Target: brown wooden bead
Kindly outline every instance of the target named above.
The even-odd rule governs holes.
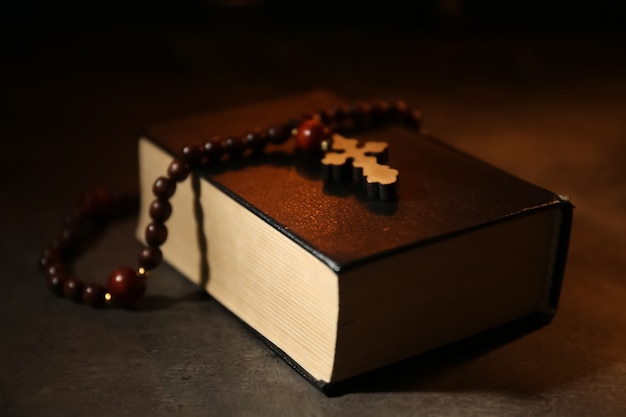
[[[148,225],[145,230],[145,239],[149,246],[160,246],[166,241],[168,233],[167,227],[161,223],[157,223],[153,222]]]
[[[138,257],[139,266],[144,268],[147,270],[152,270],[156,268],[161,262],[163,257],[162,252],[158,247],[153,246],[149,246],[142,249]]]
[[[121,267],[112,272],[107,281],[106,288],[111,295],[111,300],[114,305],[125,307],[129,307],[136,303],[143,295],[146,287],[145,282],[145,278],[136,274],[135,270],[129,267]]]
[[[83,303],[95,308],[100,308],[104,306],[105,302],[105,296],[106,292],[105,288],[101,285],[97,284],[88,284],[83,287],[82,296],[82,301]]]
[[[222,143],[222,145],[226,153],[232,158],[236,158],[242,155],[245,150],[245,143],[242,137],[235,135],[231,135],[226,138]]]
[[[400,100],[401,101],[397,101],[391,105],[391,113],[395,116],[402,118],[406,117],[410,110],[408,106],[405,102]]]
[[[202,151],[200,145],[187,145],[181,148],[180,155],[181,159],[192,169],[198,166],[202,159]]]
[[[376,100],[371,103],[371,109],[372,117],[375,122],[385,121],[390,117],[391,113],[391,106],[388,101],[382,100]]]
[[[159,177],[153,184],[153,194],[157,197],[164,199],[169,199],[175,193],[176,187],[176,183],[172,180],[168,178],[163,177]]]
[[[59,276],[64,278],[65,277],[67,272],[65,266],[61,263],[57,262],[50,265],[49,265],[45,272],[47,276]]]
[[[70,250],[68,249],[70,249],[66,241],[57,236],[50,241],[50,243],[49,247],[56,251],[59,255],[59,259],[64,259],[68,257]]]
[[[210,160],[216,161],[220,159],[224,154],[224,148],[222,144],[222,140],[219,136],[215,136],[209,141],[204,143],[203,148],[203,154]]]
[[[82,200],[82,210],[86,212],[89,215],[95,214],[100,215],[107,215],[113,204],[113,198],[108,190],[103,187],[96,187],[84,196]]]
[[[52,258],[48,257],[42,254],[39,259],[39,264],[38,262],[39,268],[43,271],[44,271],[53,263],[59,262],[57,261],[59,260]]]
[[[422,119],[422,113],[416,110],[411,110],[407,115],[407,119],[406,121],[409,127],[416,129],[418,129],[421,127]]]
[[[264,146],[268,143],[268,139],[266,134],[259,129],[255,129],[244,136],[244,140],[245,146],[256,151],[262,150]]]
[[[57,251],[50,247],[46,247],[42,252],[39,261],[39,265],[42,271],[46,271],[48,268],[54,264],[61,264],[61,259],[59,255],[58,251]]]
[[[46,278],[46,282],[48,286],[53,293],[59,297],[63,295],[64,280],[65,280],[63,276],[57,275],[53,275],[51,276],[47,276]]]
[[[344,121],[349,115],[350,111],[350,110],[349,106],[345,105],[341,105],[336,107],[332,110],[333,120],[335,123]]]
[[[64,280],[63,287],[63,296],[75,302],[79,302],[82,301],[83,284],[81,280],[71,277],[73,278],[68,278]]]
[[[368,103],[362,102],[357,102],[350,106],[349,111],[349,115],[354,121],[358,123],[362,123],[367,121],[371,115],[371,107]]]
[[[63,225],[71,227],[80,228],[88,217],[87,213],[80,207],[75,207],[64,219]]]
[[[172,211],[172,207],[168,200],[155,199],[151,204],[149,208],[149,214],[152,220],[162,223],[166,221],[171,215]]]
[[[275,144],[281,144],[287,141],[291,135],[290,127],[286,125],[277,125],[271,127],[267,129],[267,138],[270,143]]]
[[[181,182],[185,180],[188,176],[190,172],[189,166],[183,161],[180,159],[176,158],[171,161],[167,171],[169,177],[173,180],[177,182]]]
[[[62,247],[69,249],[75,246],[78,240],[78,232],[76,228],[69,226],[65,226],[62,230],[58,237],[60,243]]]

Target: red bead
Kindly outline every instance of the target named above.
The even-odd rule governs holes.
[[[312,153],[321,153],[321,145],[322,141],[329,138],[329,129],[318,119],[309,119],[304,122],[298,127],[298,131],[296,137],[296,141],[298,148],[304,151]]]
[[[137,276],[135,270],[129,267],[122,267],[115,270],[110,276],[107,281],[106,289],[111,295],[111,300],[115,305],[123,307],[129,307],[136,303],[141,298],[145,291],[146,286],[144,276]]]

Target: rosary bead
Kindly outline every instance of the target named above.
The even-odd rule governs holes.
[[[95,308],[100,308],[104,306],[105,302],[105,298],[106,291],[104,287],[98,284],[88,284],[83,287],[82,294],[82,301],[83,303]]]
[[[377,122],[383,121],[388,119],[390,115],[391,111],[391,106],[388,101],[382,100],[374,100],[371,105],[372,118]]]
[[[345,121],[344,120],[348,117],[350,110],[349,106],[345,105],[341,105],[336,107],[331,111],[333,118],[334,123]]]
[[[176,187],[176,183],[172,180],[168,178],[163,177],[159,177],[153,184],[153,194],[157,197],[164,199],[169,199],[175,193]]]
[[[269,142],[273,144],[281,144],[287,141],[291,135],[291,130],[290,126],[284,125],[277,125],[271,127],[267,129],[267,137]]]
[[[221,138],[216,136],[209,141],[204,143],[203,148],[203,152],[205,156],[211,160],[218,160],[224,153],[224,149]]]
[[[58,276],[62,278],[66,277],[66,270],[65,266],[61,263],[57,262],[50,265],[49,265],[45,272],[47,276],[51,277],[54,276]]]
[[[153,222],[148,225],[145,230],[145,239],[147,243],[151,246],[160,246],[166,241],[168,233],[167,227],[161,223],[157,223]]]
[[[296,137],[296,141],[298,148],[304,151],[312,153],[321,153],[321,145],[324,140],[329,139],[330,135],[328,128],[318,119],[308,119],[299,126]]]
[[[245,146],[254,150],[254,151],[258,151],[262,150],[265,145],[267,144],[268,140],[267,135],[259,129],[255,129],[244,136],[244,140]]]
[[[109,277],[106,285],[106,289],[111,296],[111,300],[115,305],[123,307],[129,307],[136,303],[141,298],[145,291],[145,278],[142,276],[137,276],[136,271],[129,267],[122,267],[115,270]]]
[[[172,207],[168,200],[157,199],[152,202],[150,206],[149,211],[150,216],[153,221],[162,223],[166,221],[170,216],[172,212]]]
[[[45,271],[53,262],[57,262],[57,260],[49,257],[43,254],[42,254],[39,259],[39,266],[41,270]]]
[[[228,154],[230,158],[237,158],[242,155],[245,150],[245,143],[240,136],[232,135],[226,138],[222,143],[224,150]]]
[[[69,278],[64,280],[63,287],[63,296],[75,302],[79,302],[82,300],[83,284],[79,279],[75,278]]]
[[[40,257],[39,264],[40,268],[44,271],[48,270],[48,268],[54,264],[60,263],[60,257],[57,251],[50,247],[46,247],[42,252]]]
[[[143,249],[138,256],[139,266],[147,270],[152,270],[156,268],[161,262],[163,257],[162,252],[158,247],[152,246],[148,246]]]
[[[69,226],[64,227],[59,236],[59,240],[62,246],[66,248],[71,248],[77,243],[78,239],[78,233],[76,228]]]
[[[69,248],[66,241],[63,240],[58,237],[56,237],[51,240],[50,244],[50,248],[58,253],[58,258],[60,259],[64,259],[68,257],[69,252]]]
[[[410,111],[408,106],[405,102],[401,100],[396,102],[391,105],[391,110],[392,114],[400,118],[402,118],[406,117],[409,112]]]
[[[202,151],[199,145],[187,145],[181,148],[180,155],[183,161],[187,163],[190,168],[192,169],[199,165],[202,159]]]
[[[413,110],[408,113],[407,118],[407,124],[411,127],[415,129],[419,129],[421,127],[422,117],[422,113],[416,110]]]
[[[170,164],[167,171],[169,178],[177,182],[181,182],[185,180],[190,173],[190,169],[188,165],[183,161],[175,157]]]
[[[366,121],[371,115],[371,106],[367,103],[363,102],[359,102],[350,106],[349,113],[350,117],[357,123],[362,123]]]
[[[66,216],[63,223],[65,226],[76,227],[80,227],[86,219],[87,215],[83,209],[79,206],[74,208],[71,213]]]
[[[46,281],[50,289],[54,294],[58,296],[62,296],[63,294],[64,283],[64,279],[62,276],[56,275],[51,275],[53,276],[48,276],[46,277]]]
[[[103,187],[98,187],[85,194],[82,200],[82,210],[88,215],[104,215],[108,214],[113,204],[113,198],[108,190]]]

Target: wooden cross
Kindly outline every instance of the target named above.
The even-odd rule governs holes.
[[[352,167],[351,174],[354,181],[358,183],[365,183],[368,197],[390,200],[395,198],[399,171],[384,164],[387,153],[387,142],[366,142],[363,147],[358,147],[358,140],[344,137],[334,133],[332,147],[322,160],[326,180],[341,180],[350,175],[350,167]]]

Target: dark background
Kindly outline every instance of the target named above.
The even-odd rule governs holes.
[[[8,1],[0,5],[0,126],[2,187],[0,257],[0,412],[3,416],[140,415],[494,415],[626,415],[626,238],[626,70],[626,7],[619,2],[600,1],[581,6],[570,2],[386,1],[367,7],[357,2],[223,1],[148,2]],[[569,259],[559,313],[550,326],[494,351],[441,358],[362,387],[356,392],[333,400],[324,397],[281,362],[217,304],[204,296],[166,265],[152,276],[147,299],[140,311],[97,311],[50,296],[36,267],[39,252],[58,229],[69,204],[86,188],[100,183],[119,191],[137,189],[136,132],[139,127],[190,114],[322,88],[330,89],[349,98],[401,98],[422,110],[428,130],[447,142],[530,181],[570,197],[577,204]],[[103,282],[113,265],[133,263],[137,247],[133,237],[134,218],[106,232],[101,243],[77,263],[77,273]]]

